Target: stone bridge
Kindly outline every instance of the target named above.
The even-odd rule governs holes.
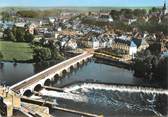
[[[34,91],[37,91],[41,89],[44,85],[48,85],[52,80],[57,80],[62,76],[74,69],[78,67],[79,67],[79,65],[84,63],[85,62],[94,55],[88,52],[85,52],[81,54],[77,56],[76,56],[64,61],[49,68],[30,77],[10,87],[10,89],[11,89],[17,93],[22,94],[20,95],[25,95],[30,94]]]

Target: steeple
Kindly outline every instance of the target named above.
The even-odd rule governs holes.
[[[163,9],[165,12],[166,8],[166,0],[164,0],[164,4]]]
[[[166,0],[164,0],[164,5],[162,9],[162,13],[163,15],[167,14],[167,11]]]

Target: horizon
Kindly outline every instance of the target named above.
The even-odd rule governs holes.
[[[85,0],[85,2],[81,2],[80,0],[52,0],[48,1],[44,0],[28,0],[30,1],[24,0],[1,0],[0,3],[1,3],[0,5],[1,9],[3,7],[139,7],[158,7],[163,6],[163,0],[130,0],[113,0]]]

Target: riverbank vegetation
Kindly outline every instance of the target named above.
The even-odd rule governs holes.
[[[153,80],[151,79],[156,79],[162,81],[164,81],[163,86],[161,87],[166,88],[167,88],[168,68],[168,57],[163,57],[157,56],[151,53],[150,50],[146,50],[142,52],[141,52],[136,55],[136,59],[133,62],[134,76],[139,77],[147,78],[148,79]]]

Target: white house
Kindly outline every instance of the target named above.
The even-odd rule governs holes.
[[[73,49],[73,50],[77,48],[77,44],[75,39],[70,39],[66,44],[66,48]]]
[[[137,52],[137,46],[132,40],[130,43],[129,51],[129,55],[133,56],[134,58],[134,56]]]
[[[49,22],[53,24],[55,22],[55,18],[49,17]]]
[[[95,37],[90,37],[92,38],[88,41],[88,45],[90,48],[97,49],[99,48],[99,40]]]
[[[25,22],[19,22],[14,24],[16,25],[14,26],[24,28],[26,24]]]

